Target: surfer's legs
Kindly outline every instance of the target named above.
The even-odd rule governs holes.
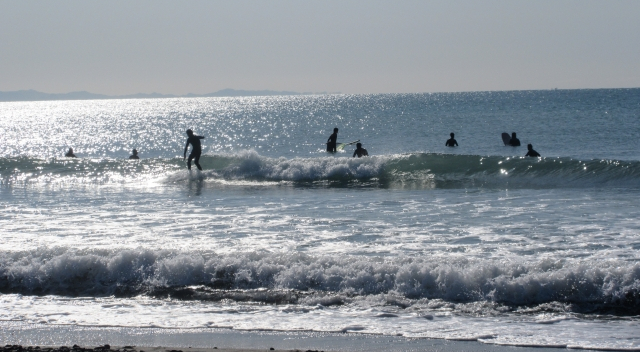
[[[198,153],[195,155],[194,156],[194,163],[199,170],[202,170],[202,168],[200,164],[199,163],[200,155],[202,154]],[[191,160],[191,156],[190,159],[188,160]]]
[[[193,152],[189,155],[187,165],[189,170],[191,170],[191,161],[194,160],[194,163],[199,170],[202,170],[202,168],[199,163],[200,155],[201,157],[201,152]]]

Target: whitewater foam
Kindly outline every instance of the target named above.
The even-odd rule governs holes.
[[[536,262],[518,261],[480,261],[463,258],[451,259],[404,258],[380,260],[354,257],[315,256],[280,253],[235,253],[228,255],[141,250],[101,251],[80,252],[42,249],[36,252],[3,252],[0,257],[0,289],[3,293],[107,296],[111,295],[126,296],[142,294],[176,296],[177,291],[185,299],[220,300],[218,289],[233,290],[276,290],[272,293],[262,292],[266,296],[280,296],[280,290],[294,290],[302,292],[316,292],[319,296],[304,294],[303,301],[311,305],[350,301],[349,297],[394,293],[408,300],[439,299],[449,302],[467,302],[486,301],[515,307],[532,306],[557,302],[568,304],[564,309],[587,312],[593,311],[637,314],[640,310],[640,264],[613,260],[594,266],[590,260],[544,260]],[[253,295],[242,292],[243,300]],[[225,298],[231,298],[233,294],[225,293]]]
[[[133,162],[126,160],[98,159],[74,160],[58,159],[40,160],[23,157],[19,158],[0,159],[0,178],[3,184],[39,184],[44,185],[93,183],[102,184],[127,184],[164,178],[166,183],[181,183],[198,180],[211,181],[232,185],[323,184],[346,186],[372,186],[386,188],[428,189],[439,188],[563,188],[608,187],[640,188],[640,162],[627,162],[607,160],[582,161],[565,158],[515,158],[419,153],[400,155],[387,155],[362,158],[336,157],[332,156],[307,158],[268,158],[251,150],[233,154],[204,155],[201,162],[205,167],[206,171],[187,173],[179,172],[185,165],[178,159],[151,159]]]

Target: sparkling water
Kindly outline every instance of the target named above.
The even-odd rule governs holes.
[[[159,329],[220,327],[247,330],[349,332],[471,340],[497,344],[620,349],[640,348],[640,89],[616,89],[380,95],[346,95],[27,102],[0,103],[0,324],[154,327]],[[187,171],[183,157],[187,127],[203,137],[202,171]],[[326,141],[334,127],[339,127],[338,143],[360,140],[371,156],[353,159],[354,144],[335,154],[326,153]],[[523,147],[504,146],[500,134],[516,132]],[[530,142],[543,158],[524,158]],[[444,147],[450,132],[454,132],[459,147]],[[127,159],[134,147],[142,159]],[[78,158],[63,157],[71,146]]]

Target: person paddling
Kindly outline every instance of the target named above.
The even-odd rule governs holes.
[[[533,149],[532,144],[528,144],[527,147],[528,151],[526,155],[524,156],[533,157],[539,157],[541,156],[538,152]]]

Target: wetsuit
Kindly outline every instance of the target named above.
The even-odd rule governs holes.
[[[521,146],[521,144],[518,138],[516,138],[512,137],[509,142],[509,145],[512,146]]]
[[[330,152],[336,152],[337,142],[337,132],[333,132],[335,133],[331,134],[327,142],[327,151]]]
[[[529,149],[528,153],[524,156],[535,157],[540,157],[541,155],[539,153],[532,149]]]
[[[190,171],[191,167],[191,161],[193,158],[195,164],[199,170],[203,170],[199,163],[199,160],[202,152],[200,139],[204,139],[206,137],[194,135],[190,135],[187,140],[184,152],[185,158],[190,143],[192,146],[192,150],[188,158],[187,166]]]
[[[447,140],[445,146],[449,146],[451,147],[458,146],[458,145],[457,141],[453,138],[449,138],[451,139]]]
[[[354,152],[353,157],[355,157],[357,155],[359,158],[363,156],[368,156],[368,153],[366,149],[364,148],[357,148]]]

